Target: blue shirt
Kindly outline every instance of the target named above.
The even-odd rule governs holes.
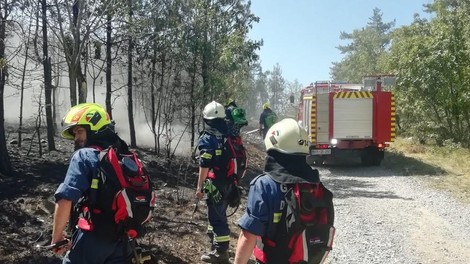
[[[263,237],[270,237],[274,235],[276,226],[281,218],[283,210],[285,206],[284,197],[286,190],[282,185],[273,181],[269,175],[263,174],[253,179],[250,184],[250,188],[248,196],[247,207],[245,214],[239,220],[238,225],[243,229],[255,235]]]
[[[217,165],[219,165],[222,160],[222,155],[223,145],[222,134],[219,139],[217,136],[206,133],[204,133],[200,138],[197,146],[200,153],[199,165],[204,168],[212,168]]]
[[[59,186],[54,195],[56,201],[63,199],[70,200],[75,204],[90,187],[92,177],[98,173],[99,161],[99,151],[92,148],[82,148],[73,153],[64,181]]]

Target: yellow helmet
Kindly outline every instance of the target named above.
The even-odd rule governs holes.
[[[274,124],[268,131],[264,140],[266,151],[271,150],[275,150],[285,154],[306,155],[309,153],[309,145],[308,147],[309,137],[307,131],[295,120],[291,118],[286,118]]]
[[[235,100],[233,98],[229,98],[226,102],[225,106],[227,106],[225,107],[232,105],[230,104],[235,104],[236,106]]]
[[[106,111],[101,105],[93,103],[83,103],[74,106],[66,113],[62,121],[62,125],[63,127],[61,135],[63,138],[70,139],[74,139],[74,136],[70,133],[70,129],[76,125],[80,125],[85,127],[91,131],[96,132],[103,128],[111,123],[109,115]]]
[[[266,102],[268,103],[265,103],[262,105],[263,109],[267,109],[270,108],[270,103]]]

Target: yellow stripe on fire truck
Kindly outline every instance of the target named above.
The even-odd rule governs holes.
[[[339,92],[335,94],[334,94],[333,98],[351,99],[362,98],[373,98],[373,94],[371,92],[363,91],[356,91],[354,92]]]
[[[395,98],[393,94],[391,97],[391,142],[394,142],[396,137],[396,111]]]
[[[317,123],[316,120],[317,115],[316,111],[317,107],[316,105],[317,101],[316,100],[316,96],[312,96],[311,111],[311,122],[310,120],[311,128],[310,126],[311,132],[311,143],[315,143],[317,142],[317,138],[316,131],[317,131],[316,126]]]

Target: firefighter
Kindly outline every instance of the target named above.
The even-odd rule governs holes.
[[[291,249],[287,244],[276,240],[282,233],[289,223],[286,217],[281,216],[286,213],[286,185],[296,183],[316,183],[320,181],[318,171],[307,165],[305,157],[308,153],[308,133],[294,119],[286,118],[272,126],[264,140],[267,153],[265,164],[264,173],[255,178],[250,184],[246,210],[245,214],[240,218],[238,225],[242,229],[239,236],[234,264],[246,264],[253,253],[258,263],[291,263],[287,261],[288,253]],[[292,263],[313,263],[301,261]],[[284,219],[287,223],[279,223]]]
[[[227,122],[228,130],[228,135],[233,138],[242,140],[241,139],[240,134],[240,129],[243,127],[248,125],[248,121],[246,120],[246,116],[245,109],[238,107],[235,101],[235,100],[230,98],[225,106],[226,122]]]
[[[262,109],[263,107],[263,111],[260,116],[259,123],[259,132],[263,139],[265,138],[267,132],[271,126],[277,122],[277,116],[275,112],[274,113],[270,107],[270,105],[268,102],[263,104]]]
[[[74,140],[76,150],[72,157],[64,180],[59,186],[54,194],[56,205],[53,219],[52,238],[51,245],[65,240],[64,232],[68,221],[72,221],[71,216],[71,209],[79,200],[83,196],[90,192],[90,184],[99,167],[99,152],[96,148],[104,149],[114,144],[127,145],[114,131],[114,122],[110,120],[108,113],[98,104],[84,103],[72,107],[64,117],[63,124],[62,137],[67,139]],[[105,232],[103,226],[114,227],[114,218],[102,218],[102,224],[99,229],[85,231],[80,228],[72,234],[72,243],[64,247],[53,250],[57,255],[61,255],[68,251],[63,259],[64,264],[74,263],[78,264],[95,263],[124,263],[133,255],[130,246],[127,240],[117,236],[113,233]]]
[[[230,232],[227,220],[226,212],[227,208],[226,193],[230,184],[227,177],[227,170],[229,159],[229,154],[223,145],[227,136],[227,125],[225,119],[225,111],[224,106],[214,101],[206,105],[203,111],[203,118],[206,127],[198,142],[197,147],[199,151],[199,173],[196,194],[196,199],[202,199],[207,193],[208,229],[207,233],[210,241],[211,247],[210,251],[201,256],[201,260],[208,263],[229,263],[228,248],[229,248]]]

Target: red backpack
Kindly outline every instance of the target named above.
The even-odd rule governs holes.
[[[286,205],[282,214],[275,236],[272,240],[268,239],[258,239],[257,245],[254,252],[255,257],[263,263],[275,264],[276,263],[299,263],[318,264],[324,262],[329,252],[332,248],[333,240],[335,234],[334,221],[333,195],[329,190],[324,187],[322,183],[298,183],[289,185],[290,189],[286,194],[285,199]]]
[[[100,152],[100,167],[98,173],[93,177],[88,195],[85,195],[78,204],[79,215],[78,220],[77,227],[85,231],[93,231],[101,237],[111,240],[115,240],[121,237],[126,236],[130,238],[135,238],[143,234],[143,224],[149,220],[155,203],[155,195],[152,189],[152,183],[148,174],[144,168],[136,153],[128,150],[127,147],[120,151],[116,148],[110,147]]]
[[[248,165],[248,161],[246,151],[242,141],[241,137],[228,137],[225,143],[227,147],[226,147],[230,153],[230,159],[228,165],[227,173],[227,177],[235,177],[235,181],[238,183],[239,180],[244,177]]]
[[[229,206],[236,209],[232,212],[232,216],[238,208],[241,202],[242,191],[239,185],[240,179],[244,177],[248,165],[248,161],[247,157],[246,150],[240,137],[228,137],[225,143],[227,151],[230,153],[229,158],[227,172],[227,176],[232,183],[227,191],[226,198]]]

